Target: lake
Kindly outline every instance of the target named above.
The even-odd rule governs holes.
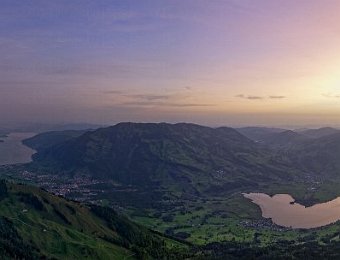
[[[260,207],[264,218],[271,218],[274,223],[281,226],[295,228],[301,228],[306,229],[324,226],[340,220],[340,197],[330,201],[323,203],[316,204],[310,207],[306,207],[300,204],[294,202],[294,198],[288,194],[277,194],[272,197],[263,193],[245,193],[244,196]]]
[[[20,163],[26,163],[32,161],[31,157],[36,151],[24,145],[23,145],[22,141],[35,135],[37,134],[33,133],[11,133],[6,137],[0,138],[4,142],[0,142],[0,165],[4,165]]]

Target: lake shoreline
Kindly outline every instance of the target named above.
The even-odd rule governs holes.
[[[28,163],[32,161],[32,156],[37,152],[26,145],[24,145],[22,141],[35,135],[37,133],[26,132],[28,133],[22,132],[12,132],[14,133],[7,134],[6,137],[2,136],[0,138],[0,166],[15,164]]]
[[[243,193],[243,196],[251,201],[260,207],[263,218],[271,219],[276,224],[287,228],[300,229],[306,229],[319,228],[336,223],[340,220],[340,197],[330,201],[307,207],[296,202],[294,198],[288,194],[278,194],[271,196],[264,193]]]

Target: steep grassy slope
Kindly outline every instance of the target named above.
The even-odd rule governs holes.
[[[167,239],[131,222],[127,219],[116,214],[112,209],[95,206],[86,206],[54,196],[40,189],[30,186],[7,183],[0,181],[0,254],[4,257],[26,259],[42,257],[57,259],[87,258],[92,259],[140,259],[153,258],[174,257],[169,248],[176,245],[182,247],[180,243]]]

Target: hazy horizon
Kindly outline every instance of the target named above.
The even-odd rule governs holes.
[[[340,20],[340,2],[335,0],[272,1],[268,0],[208,1],[99,1],[29,1],[5,0],[1,2],[0,17],[0,119],[3,125],[20,125],[28,123],[63,123],[82,122],[98,124],[114,124],[122,121],[145,122],[190,122],[212,126],[271,126],[295,128],[304,127],[340,126],[340,76],[339,72]]]
[[[96,128],[113,126],[120,123],[161,123],[176,124],[181,123],[196,124],[213,128],[218,127],[244,128],[249,127],[278,128],[290,130],[317,129],[328,127],[340,129],[340,125],[327,125],[329,124],[321,125],[317,124],[291,125],[286,125],[254,124],[209,124],[190,121],[111,121],[113,122],[100,123],[78,122],[55,122],[51,123],[47,122],[34,122],[2,123],[0,130],[14,132],[39,132],[54,131],[73,130],[92,129],[96,129]]]

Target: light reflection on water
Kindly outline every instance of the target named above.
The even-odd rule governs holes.
[[[244,196],[260,207],[264,218],[271,218],[274,223],[281,226],[296,228],[314,228],[324,226],[340,220],[340,197],[333,200],[308,207],[302,205],[294,202],[294,198],[288,194],[277,194],[272,197],[263,193],[245,193]]]
[[[26,163],[32,161],[31,157],[36,151],[22,144],[22,140],[29,138],[35,135],[35,133],[11,133],[7,136],[9,137],[1,138],[4,142],[0,142],[0,165],[14,164],[19,163]]]

